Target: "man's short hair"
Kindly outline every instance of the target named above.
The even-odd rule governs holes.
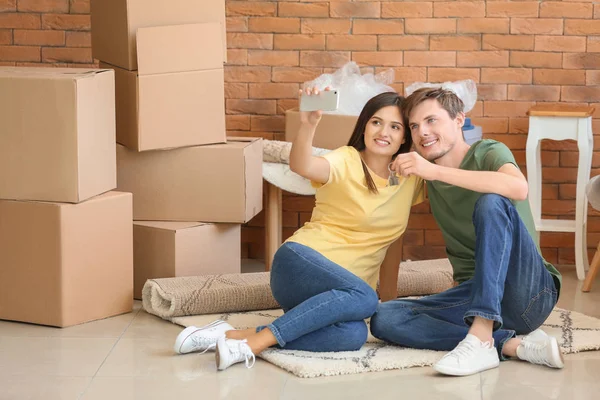
[[[451,118],[455,119],[458,114],[464,110],[464,103],[453,91],[440,88],[420,88],[407,97],[402,108],[407,120],[409,117],[411,112],[420,104],[428,100],[433,99],[437,100],[441,107],[445,109]]]

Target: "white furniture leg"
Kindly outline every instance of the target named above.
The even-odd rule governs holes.
[[[593,151],[593,143],[591,123],[591,119],[585,119],[581,118],[578,123],[578,140],[579,160],[576,189],[576,219],[575,242],[575,256],[577,276],[579,280],[584,280],[586,271],[589,269],[589,265],[587,245],[587,218],[588,202],[585,189],[590,177]]]
[[[541,144],[537,136],[535,127],[531,127],[526,145],[527,175],[529,186],[528,196],[531,210],[535,225],[537,238],[535,238],[539,243],[541,215],[542,184],[541,149]]]

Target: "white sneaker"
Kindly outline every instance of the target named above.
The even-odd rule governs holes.
[[[523,338],[516,351],[519,359],[535,364],[544,365],[553,368],[564,368],[564,362],[562,353],[557,341],[554,337],[547,335],[542,329],[538,329]]]
[[[217,320],[209,324],[200,328],[193,326],[187,327],[177,336],[174,347],[174,351],[179,354],[183,354],[200,351],[203,353],[216,347],[216,343],[219,337],[225,337],[225,332],[234,329],[231,325],[221,320]]]
[[[247,368],[251,368],[255,362],[255,356],[247,343],[247,340],[242,340],[228,339],[224,337],[220,337],[217,342],[215,357],[217,368],[219,370],[224,370],[236,363],[244,361]]]
[[[467,334],[467,335],[456,347],[456,348],[447,354],[433,366],[436,371],[443,374],[457,376],[462,376],[471,375],[486,370],[499,367],[499,357],[497,351],[493,345],[493,342],[482,342],[475,335]]]

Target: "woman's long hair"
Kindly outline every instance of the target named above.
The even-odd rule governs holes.
[[[377,111],[385,107],[392,106],[397,106],[401,116],[403,126],[405,142],[401,145],[399,149],[393,156],[394,157],[401,153],[405,153],[409,152],[412,145],[412,138],[408,126],[408,121],[402,111],[402,105],[405,98],[394,92],[384,92],[370,99],[365,105],[358,118],[353,132],[348,142],[348,146],[354,147],[360,152],[366,148],[364,134],[367,124]],[[365,163],[361,160],[367,186],[370,192],[374,193],[378,193],[377,188],[369,172]]]

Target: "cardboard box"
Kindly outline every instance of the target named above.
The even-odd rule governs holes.
[[[109,192],[78,204],[1,200],[0,208],[0,319],[64,327],[130,312],[133,305],[133,274],[132,197],[130,193]]]
[[[63,68],[0,67],[0,199],[34,200],[76,203],[116,188],[115,123],[114,73],[110,70]]]
[[[315,134],[313,145],[315,147],[332,150],[347,145],[355,127],[358,116],[327,114],[323,114],[321,120],[318,125]],[[300,112],[296,109],[286,110],[285,129],[285,140],[291,142],[294,140],[300,127]]]
[[[138,70],[138,62],[136,44],[136,35],[139,28],[212,22],[220,23],[220,33],[209,37],[191,37],[201,47],[209,42],[214,42],[219,44],[223,50],[221,54],[222,63],[227,61],[227,54],[225,20],[225,0],[91,0],[91,26],[92,54],[94,58],[118,67],[130,70]],[[177,47],[180,43],[174,42],[172,46]]]
[[[236,224],[215,224],[196,222],[180,222],[136,221],[133,228],[134,242],[134,298],[141,299],[143,285],[149,279],[234,273],[241,273],[241,226]]]
[[[222,49],[218,43],[209,43],[199,47],[194,37],[200,36],[209,37],[219,34],[220,26],[215,23],[208,23],[139,29],[137,36],[139,71],[130,71],[104,63],[100,64],[102,68],[114,68],[116,84],[116,104],[117,142],[131,149],[140,151],[219,143],[226,142],[224,87],[224,75],[222,61]],[[174,47],[173,42],[179,43]]]
[[[171,221],[195,221],[229,223],[246,223],[262,210],[262,138],[230,138],[226,144],[190,147],[163,151],[136,152],[117,145],[117,186],[119,190],[134,193],[134,220]]]

